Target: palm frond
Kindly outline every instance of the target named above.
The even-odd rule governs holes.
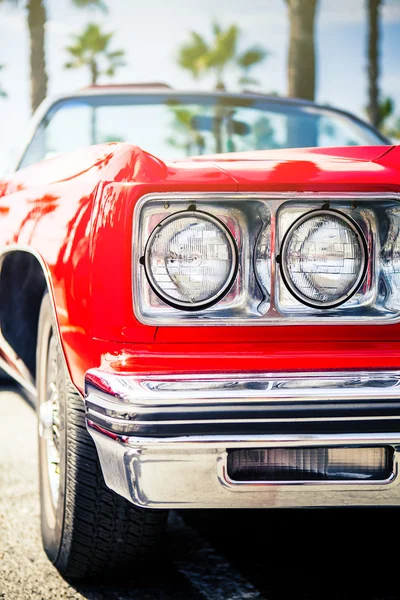
[[[66,47],[67,52],[73,56],[75,57],[79,57],[82,55],[84,48],[81,44],[77,43],[75,44],[77,45],[73,45]]]
[[[207,62],[210,68],[216,67],[219,68],[223,67],[233,60],[236,54],[239,35],[239,29],[237,25],[233,24],[225,31],[221,30],[214,40],[214,45],[208,54],[208,58]]]
[[[260,63],[267,58],[269,54],[267,50],[260,46],[254,46],[249,48],[242,53],[238,56],[237,61],[238,66],[244,69],[248,69],[253,66]]]
[[[393,115],[395,107],[393,99],[390,97],[385,97],[379,104],[380,122],[382,123],[386,120]]]
[[[125,51],[121,49],[122,50],[118,50],[110,52],[107,53],[107,56],[111,59],[117,58],[125,56]]]
[[[256,78],[245,75],[244,75],[240,77],[238,82],[240,86],[251,85],[258,86],[260,85],[260,81],[257,79]]]
[[[250,83],[255,84],[256,80],[249,78],[249,71],[257,64],[261,63],[269,54],[267,50],[261,46],[255,45],[238,54],[238,47],[240,35],[240,27],[234,23],[224,29],[216,20],[211,25],[213,37],[210,43],[198,33],[193,31],[190,34],[190,40],[181,46],[178,53],[177,62],[183,68],[190,71],[195,78],[209,72],[216,76],[216,89],[225,89],[225,73],[228,68],[237,67],[242,71],[241,83]]]
[[[214,36],[216,37],[220,34],[222,30],[221,25],[217,22],[219,21],[214,20],[212,24],[212,31]]]
[[[191,32],[191,40],[185,44],[182,45],[178,53],[178,64],[183,68],[191,71],[194,77],[198,77],[204,69],[204,57],[208,54],[209,50],[208,44],[201,35],[195,32]]]
[[[115,66],[116,65],[111,65],[102,73],[105,75],[109,77],[113,77],[114,76],[116,71]]]
[[[89,23],[81,34],[72,36],[74,43],[65,48],[72,58],[64,64],[66,69],[80,68],[84,66],[89,68],[91,75],[92,82],[96,83],[98,76],[105,75],[109,77],[114,76],[117,69],[126,64],[123,59],[125,55],[125,51],[121,49],[115,50],[108,50],[114,34],[113,32],[103,32],[98,24],[93,23]],[[109,64],[102,70],[102,65],[105,61]]]
[[[79,8],[93,8],[102,10],[104,12],[108,12],[108,8],[106,4],[103,0],[72,0],[74,5]]]

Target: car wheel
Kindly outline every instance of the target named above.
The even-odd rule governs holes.
[[[153,554],[158,546],[166,522],[167,512],[136,507],[110,490],[105,484],[95,446],[86,429],[83,399],[70,381],[54,323],[50,299],[47,293],[42,300],[39,319],[37,351],[37,374],[40,490],[41,510],[41,524],[43,544],[47,555],[63,576],[73,579],[106,579],[127,570],[129,574]]]

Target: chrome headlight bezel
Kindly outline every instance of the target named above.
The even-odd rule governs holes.
[[[132,273],[133,294],[132,299],[134,314],[141,324],[156,326],[274,326],[313,325],[379,325],[400,323],[400,194],[395,192],[354,192],[348,193],[274,192],[154,192],[142,196],[135,205],[133,220],[132,253],[133,258]],[[156,225],[171,214],[188,209],[194,205],[197,211],[204,211],[222,221],[234,238],[238,251],[238,271],[231,288],[220,300],[208,308],[192,311],[175,308],[160,300],[149,285],[143,263],[144,251],[148,238]],[[323,309],[301,303],[288,289],[283,280],[280,266],[275,259],[280,255],[284,235],[298,218],[312,211],[324,209],[337,210],[358,225],[366,242],[368,257],[365,276],[359,287],[345,303]]]
[[[360,287],[366,275],[368,263],[368,250],[366,241],[363,233],[361,229],[353,219],[338,210],[327,208],[322,208],[309,211],[295,220],[284,235],[277,261],[279,263],[281,275],[284,283],[292,295],[303,304],[312,308],[317,308],[321,310],[326,310],[338,307],[349,300],[357,291]],[[296,230],[303,224],[314,217],[319,215],[332,216],[344,222],[354,233],[359,244],[361,255],[361,268],[350,291],[337,300],[332,302],[326,301],[313,301],[299,290],[293,283],[289,270],[289,264],[287,255],[291,238]]]
[[[150,286],[155,294],[164,302],[175,309],[189,311],[205,310],[220,301],[228,292],[232,286],[238,271],[238,251],[236,243],[228,227],[220,220],[206,212],[199,210],[182,210],[174,213],[165,218],[157,224],[147,241],[144,252],[144,266],[147,279]],[[189,303],[183,301],[179,302],[166,294],[162,290],[156,281],[153,274],[150,262],[150,252],[153,244],[161,228],[180,218],[191,218],[198,219],[202,219],[209,222],[222,231],[230,247],[232,260],[229,272],[224,283],[219,291],[209,298],[203,301]]]

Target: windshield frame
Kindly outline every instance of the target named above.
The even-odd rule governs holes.
[[[21,169],[25,157],[37,132],[49,123],[52,117],[65,105],[70,103],[87,105],[94,108],[107,105],[113,106],[142,104],[193,104],[197,102],[207,105],[215,105],[220,100],[224,105],[231,104],[235,106],[249,107],[272,112],[283,113],[294,113],[302,109],[321,115],[335,115],[349,120],[358,127],[365,130],[371,135],[377,138],[380,143],[375,145],[394,145],[374,127],[367,122],[347,111],[298,99],[285,98],[252,93],[206,92],[150,91],[135,92],[128,90],[119,90],[111,93],[106,91],[88,90],[78,94],[62,96],[53,100],[49,99],[45,100],[33,116],[28,137],[16,162],[15,171]]]

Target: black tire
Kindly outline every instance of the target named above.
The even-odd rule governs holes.
[[[158,546],[166,523],[167,511],[144,509],[135,506],[109,489],[105,484],[95,446],[86,429],[83,400],[70,381],[54,326],[50,299],[46,293],[41,304],[38,332],[37,359],[38,415],[42,414],[40,407],[47,401],[46,407],[53,406],[51,415],[57,414],[59,418],[52,417],[51,430],[53,437],[52,443],[59,451],[59,476],[55,479],[47,458],[50,453],[44,434],[43,420],[39,419],[39,458],[42,541],[48,557],[64,577],[75,580],[108,579],[128,573],[130,577],[153,555]],[[58,397],[49,404],[48,392],[50,355],[52,358],[52,365],[56,365]],[[50,481],[57,481],[53,486],[57,499],[53,499]],[[59,403],[55,414],[54,402]],[[47,440],[51,436],[47,428]]]

